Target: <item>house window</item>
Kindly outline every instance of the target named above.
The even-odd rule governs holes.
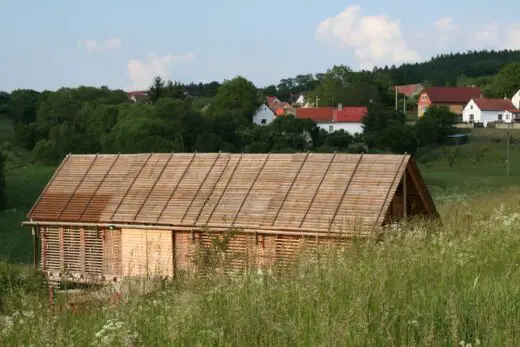
[[[329,127],[329,132],[333,132],[333,127],[331,124]]]
[[[502,114],[498,114],[498,120],[502,120],[503,119],[503,115]]]
[[[510,119],[509,114],[506,114],[505,116],[505,120],[509,120]]]
[[[469,117],[469,120],[472,121],[474,120],[474,116],[472,113]]]
[[[473,105],[470,105],[470,109],[473,110]]]
[[[261,119],[261,124],[266,124],[266,119]]]

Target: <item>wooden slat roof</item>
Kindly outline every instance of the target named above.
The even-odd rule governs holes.
[[[382,224],[387,210],[407,165],[417,169],[409,155],[342,154],[308,153],[280,154],[179,153],[99,155],[70,155],[66,157],[28,215],[29,221],[102,223],[177,226],[231,226],[247,228],[287,228],[321,232],[342,232],[371,233],[373,228]],[[425,194],[432,205],[430,194]]]

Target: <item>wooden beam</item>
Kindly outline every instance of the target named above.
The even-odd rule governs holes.
[[[159,176],[155,180],[152,186],[147,193],[147,194],[143,202],[134,216],[133,220],[135,221],[135,220],[139,214],[149,198],[149,197],[154,189],[158,182],[161,178],[166,168],[171,160],[173,156],[174,152],[171,152],[171,153],[160,172]]]
[[[203,180],[200,185],[199,185],[197,190],[187,207],[181,219],[181,224],[182,224],[185,218],[195,199],[199,193],[202,187],[206,181],[212,171],[213,168],[220,157],[221,153],[222,152],[219,152],[212,164],[209,168],[205,175]]]
[[[110,218],[111,219],[113,219],[114,215],[115,215],[122,204],[127,195],[140,175],[143,169],[146,165],[151,157],[152,157],[153,153],[150,153],[147,158],[143,164],[140,168],[136,175],[127,189],[123,196],[120,200],[116,208],[112,214]]]
[[[333,224],[341,205],[345,197],[349,187],[351,183],[360,164],[363,157],[363,153],[361,153],[349,179],[345,187],[341,197],[336,208],[330,221],[330,226],[331,228]]]
[[[84,274],[86,274],[85,267],[85,232],[84,228],[80,227],[79,229],[80,239],[80,254],[81,272]]]
[[[33,257],[34,267],[36,271],[38,268],[38,242],[37,227],[32,227],[33,243]]]
[[[264,160],[260,169],[255,177],[246,194],[239,207],[231,224],[233,227],[235,223],[235,222],[243,207],[250,193],[261,174],[271,154],[269,153]]]
[[[218,198],[209,216],[206,221],[207,222],[210,220],[216,208],[219,204],[222,198],[222,197],[225,193],[229,184],[235,173],[235,172],[239,165],[241,161],[243,154],[244,153],[242,153],[234,167],[232,172],[226,183],[221,195]],[[231,158],[231,155],[229,154],[227,163],[219,178],[215,184],[212,190],[212,192],[208,198],[212,195],[217,185],[228,166]],[[199,218],[200,214],[203,210],[201,209],[195,221]],[[205,203],[203,207],[204,209],[205,205]]]
[[[169,204],[173,196],[177,190],[180,185],[181,182],[185,176],[187,171],[188,171],[192,164],[197,154],[198,153],[194,152],[190,159],[190,160],[187,166],[185,167],[183,172],[181,176],[172,190],[169,197],[155,221],[158,222],[161,217]]]
[[[405,220],[408,216],[407,205],[407,169],[405,168],[403,176],[403,213]]]
[[[90,197],[87,203],[83,209],[79,217],[79,220],[81,220],[85,212],[90,204],[92,200],[99,190],[99,189],[104,182],[106,178],[109,174],[120,156],[120,153],[119,153],[114,160],[105,174],[99,184],[96,188],[94,192]]]
[[[385,206],[387,201],[391,190],[394,185],[400,170],[408,155],[404,154],[395,175],[392,181],[392,183],[389,187],[386,193],[385,198],[382,204],[377,217],[374,222],[374,224],[371,229],[375,229],[376,225],[380,222],[379,221],[384,209],[386,213]],[[406,166],[404,172],[405,173],[406,171]]]
[[[59,229],[59,244],[60,262],[60,272],[64,267],[64,229],[65,228],[61,227]]]
[[[98,154],[96,154],[96,155],[90,164],[85,173],[67,200],[66,204],[63,207],[60,211],[57,217],[59,220],[62,214],[68,206],[70,202],[79,188],[92,167],[98,156]]]
[[[46,255],[47,239],[47,227],[43,227],[43,232],[41,232],[41,266],[42,270],[46,270],[47,268],[47,259]],[[41,230],[40,226],[39,228],[38,226],[37,228]]]
[[[289,194],[301,171],[310,153],[308,152],[307,154],[302,161],[296,174],[292,181],[290,186],[287,191],[282,202],[282,203],[278,209],[276,214],[270,226],[274,226],[281,210],[282,210],[283,206],[285,203]]]
[[[203,225],[156,225],[107,223],[84,223],[62,222],[25,222],[24,225],[55,226],[68,226],[66,227],[77,226],[104,228],[113,227],[119,229],[129,228],[147,230],[170,230],[194,232],[216,232],[229,231],[230,225],[215,224]],[[237,226],[240,232],[249,233],[253,234],[258,232],[263,234],[276,235],[318,236],[335,237],[342,238],[344,237],[348,238],[359,237],[359,234],[347,233],[337,233],[322,229],[306,229],[291,227],[249,226]],[[362,236],[363,239],[372,237],[368,234]]]
[[[46,185],[44,189],[39,196],[28,213],[27,216],[29,219],[34,209],[48,190],[51,185],[54,181],[54,180],[62,169],[70,157],[72,155],[69,153],[61,163],[54,173],[50,180],[49,181]]]
[[[301,228],[304,223],[314,201],[319,191],[324,180],[327,175],[330,168],[337,154],[335,151],[333,156],[332,156],[324,173],[320,180],[320,181],[307,208],[305,213],[299,225]]]

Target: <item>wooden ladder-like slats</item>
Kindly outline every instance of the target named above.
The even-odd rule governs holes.
[[[308,152],[307,154],[302,161],[299,168],[286,193],[282,202],[282,203],[278,209],[274,218],[271,224],[273,227],[286,201],[288,196],[292,189],[304,165],[308,158],[310,153]]]
[[[61,217],[61,216],[68,206],[74,196],[89,172],[98,157],[99,154],[96,154],[86,171],[72,193],[67,200],[66,204],[63,207],[60,211],[57,217],[58,221]]]

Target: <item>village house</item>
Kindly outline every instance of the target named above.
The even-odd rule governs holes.
[[[146,102],[147,100],[147,92],[145,91],[130,91],[132,92],[127,92],[128,98],[130,100],[134,102]]]
[[[322,128],[328,132],[343,130],[353,135],[356,133],[363,134],[363,126],[362,121],[368,111],[367,107],[344,107],[340,104],[337,108],[328,107],[308,108],[300,108],[296,109],[296,118],[305,119],[310,119],[317,123],[318,127]]]
[[[299,92],[301,93],[290,94],[290,101],[293,106],[297,107],[301,107],[305,105],[305,98],[307,93],[305,92]]]
[[[67,279],[74,282],[107,283],[127,278],[170,278],[197,270],[197,266],[206,266],[195,257],[201,248],[210,246],[215,238],[231,235],[226,252],[230,255],[229,270],[259,269],[268,270],[295,260],[304,245],[314,249],[319,245],[347,246],[357,239],[377,241],[387,225],[415,216],[438,218],[436,207],[411,155],[327,153],[141,153],[136,154],[95,154],[66,156],[28,214],[28,219],[22,224],[32,227],[35,249],[35,264],[55,283]]]
[[[431,106],[447,106],[453,112],[459,116],[460,120],[462,120],[463,109],[471,99],[482,98],[482,93],[479,88],[471,87],[429,87],[420,93],[418,101],[418,118],[422,117],[427,109]]]
[[[520,121],[520,110],[515,106],[511,100],[507,99],[493,99],[479,98],[470,100],[463,110],[463,122],[474,124],[481,124],[485,127],[487,127],[489,123],[512,123]]]
[[[266,125],[272,122],[276,117],[276,112],[270,107],[265,103],[263,103],[255,113],[253,116],[253,123],[259,125]]]
[[[520,109],[520,89],[519,91],[515,93],[511,100],[515,108]]]
[[[281,116],[286,115],[291,113],[293,108],[289,103],[285,102],[281,102],[277,97],[273,96],[268,96],[265,103],[262,104],[253,116],[253,123],[260,125],[266,125],[271,123],[277,116]]]
[[[411,98],[420,93],[424,88],[422,84],[411,84],[407,85],[403,85],[397,86],[394,87],[396,92],[396,93],[404,95],[409,98]]]

